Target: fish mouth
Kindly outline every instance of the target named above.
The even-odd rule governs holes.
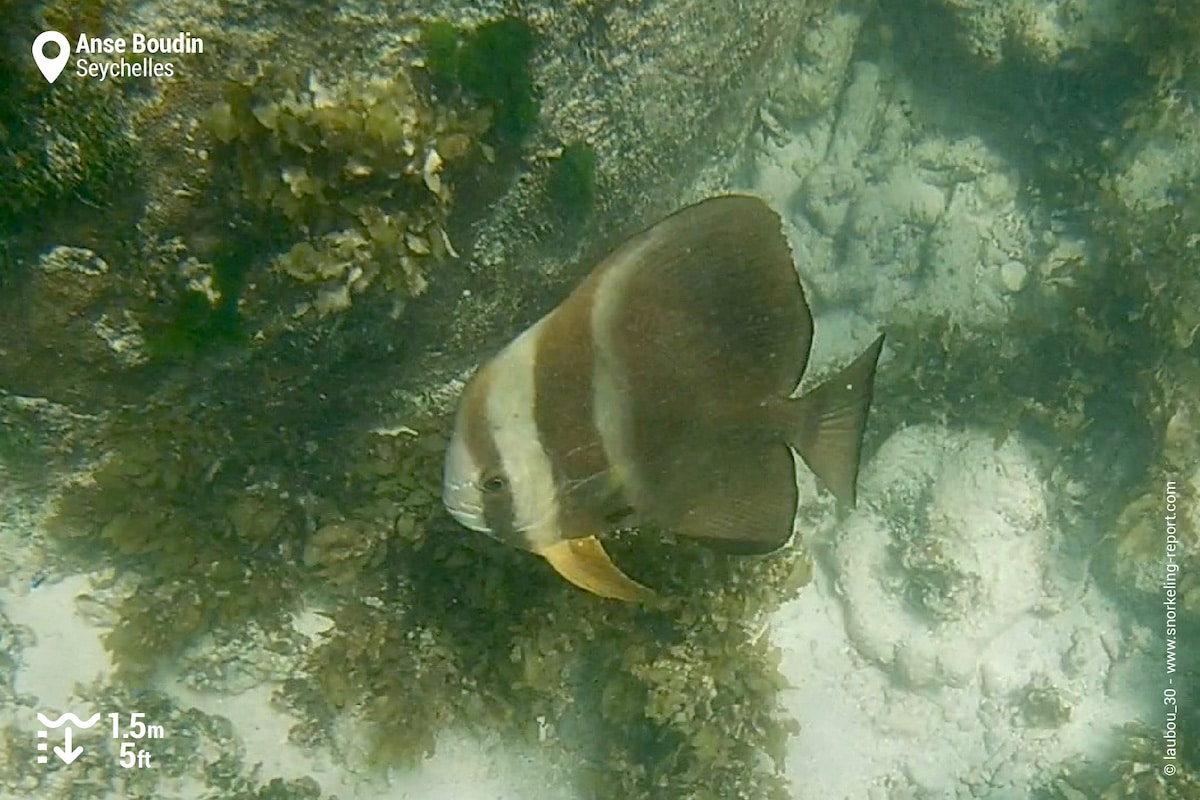
[[[459,506],[446,503],[445,507],[452,517],[460,524],[472,531],[487,534],[491,534],[491,529],[483,518],[482,509]]]

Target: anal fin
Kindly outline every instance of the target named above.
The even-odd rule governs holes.
[[[679,465],[673,478],[662,480],[658,503],[666,501],[670,492],[676,496],[668,516],[658,509],[662,525],[680,535],[697,540],[719,552],[741,555],[765,554],[778,549],[791,538],[798,501],[793,458],[787,448],[777,441],[765,441],[755,436],[743,440],[733,434],[707,442],[705,446],[695,445],[688,463]]]

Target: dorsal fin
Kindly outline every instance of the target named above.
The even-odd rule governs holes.
[[[664,404],[664,414],[682,410],[693,416],[790,395],[804,371],[812,339],[812,319],[778,215],[757,197],[731,195],[708,199],[675,213],[629,240],[600,265],[594,322],[602,329],[597,334],[611,345],[607,356],[618,362],[634,401]]]

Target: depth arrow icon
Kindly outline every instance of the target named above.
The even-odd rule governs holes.
[[[54,753],[66,764],[71,764],[83,751],[82,746],[75,746],[72,750],[72,727],[65,727],[64,738],[64,747],[55,746],[53,749]]]

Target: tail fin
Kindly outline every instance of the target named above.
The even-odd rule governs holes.
[[[813,472],[841,503],[854,506],[861,445],[873,391],[875,371],[884,338],[881,334],[853,363],[821,385],[794,401],[793,433],[789,441]]]

